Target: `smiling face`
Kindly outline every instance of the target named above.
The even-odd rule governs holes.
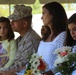
[[[76,40],[76,24],[72,23],[71,22],[68,26],[68,28],[73,39]]]

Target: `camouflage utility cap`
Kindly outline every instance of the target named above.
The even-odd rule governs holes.
[[[14,6],[14,10],[13,14],[8,17],[10,20],[18,20],[22,18],[27,17],[32,15],[32,8],[30,6],[20,5],[16,5]]]

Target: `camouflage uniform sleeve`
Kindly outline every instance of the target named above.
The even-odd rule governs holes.
[[[34,37],[33,37],[30,35],[28,35],[28,38],[21,39],[23,40],[19,42],[18,43],[18,49],[16,54],[16,58],[14,63],[12,67],[11,65],[11,70],[13,68],[17,68],[18,69],[20,67],[24,66],[28,63],[29,59],[28,59],[31,55],[32,54],[35,52],[37,52],[37,49],[40,41],[40,37],[37,38],[36,36]]]

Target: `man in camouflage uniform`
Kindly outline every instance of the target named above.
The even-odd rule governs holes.
[[[17,38],[17,47],[18,45],[17,53],[15,57],[16,57],[14,64],[9,68],[11,69],[15,69],[13,70],[17,69],[17,70],[21,67],[26,65],[28,61],[29,56],[33,53],[36,52],[37,52],[37,50],[39,43],[41,39],[39,35],[33,30],[31,26],[32,18],[32,11],[31,7],[22,5],[18,5],[14,6],[15,10],[14,8],[14,13],[8,17],[11,21],[11,24],[13,31],[17,32],[21,35]],[[8,74],[4,74],[7,75],[13,75],[10,73],[6,73]]]

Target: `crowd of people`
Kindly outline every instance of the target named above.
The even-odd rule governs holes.
[[[61,4],[57,2],[50,2],[46,4],[42,7],[42,15],[41,19],[42,19],[44,25],[42,27],[41,31],[42,37],[41,37],[33,30],[31,25],[32,23],[32,8],[30,6],[20,5],[15,5],[14,7],[14,11],[11,15],[6,18],[7,17],[0,17],[0,62],[0,75],[16,75],[16,72],[20,72],[20,71],[25,69],[26,68],[26,64],[30,61],[28,59],[31,54],[36,53],[43,58],[46,64],[48,65],[43,75],[47,74],[48,75],[55,75],[54,68],[55,68],[54,63],[57,57],[57,55],[53,53],[56,49],[64,46],[71,46],[72,48],[72,52],[76,52],[76,13],[74,14],[68,19],[66,14],[65,10]],[[15,41],[14,39],[14,31],[19,33],[20,35]]]

